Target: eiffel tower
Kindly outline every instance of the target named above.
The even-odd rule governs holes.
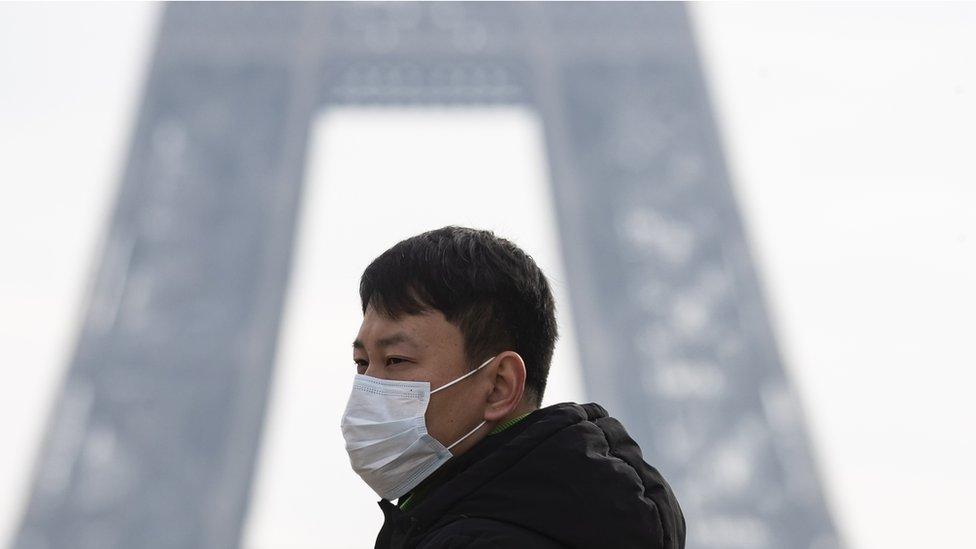
[[[240,542],[265,409],[292,247],[310,122],[323,108],[336,105],[528,105],[541,116],[587,394],[621,419],[674,488],[687,516],[689,549],[752,548],[828,549],[842,546],[825,504],[797,396],[780,363],[723,159],[686,10],[682,4],[594,2],[340,3],[178,3],[167,6],[96,281],[70,368],[48,429],[15,548],[235,548]]]

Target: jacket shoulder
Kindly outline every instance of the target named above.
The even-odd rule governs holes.
[[[516,547],[534,549],[561,549],[565,547],[554,540],[530,529],[512,523],[494,519],[475,517],[466,517],[451,522],[433,531],[417,545],[417,549],[439,549],[472,548],[480,549],[506,547]]]

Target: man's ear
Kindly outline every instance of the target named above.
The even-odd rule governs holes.
[[[520,404],[525,390],[526,370],[524,362],[520,355],[513,351],[506,351],[499,354],[497,360],[498,364],[494,371],[493,388],[487,399],[488,405],[485,411],[484,419],[488,421],[498,421],[503,419],[515,410]]]

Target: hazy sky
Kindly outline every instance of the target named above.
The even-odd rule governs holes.
[[[831,506],[843,533],[856,549],[976,545],[969,523],[976,457],[973,332],[976,302],[976,169],[971,148],[976,141],[976,4],[732,4],[698,4],[691,8],[734,184],[785,363],[801,396]],[[152,4],[0,4],[0,345],[5,363],[0,368],[0,545],[4,546],[18,519],[47,415],[72,351],[92,269],[125,156],[160,11]],[[536,255],[557,281],[561,272],[537,121],[532,112],[504,109],[421,116],[414,112],[349,110],[319,117],[312,135],[294,284],[318,300],[340,303],[344,316],[326,317],[313,303],[287,302],[267,430],[245,541],[247,548],[321,547],[325,516],[336,539],[357,539],[365,526],[367,547],[381,516],[373,498],[350,471],[331,418],[346,391],[321,393],[330,366],[349,367],[347,323],[356,324],[349,282],[371,254],[336,240],[336,231],[360,222],[356,210],[328,210],[350,201],[347,190],[321,181],[355,181],[375,197],[388,170],[416,174],[427,168],[432,186],[454,174],[516,181],[534,190],[517,214],[497,225]],[[436,222],[455,220],[490,226],[497,196],[477,193],[409,207],[425,208]],[[570,332],[558,359],[565,365],[555,393],[583,397]],[[357,139],[367,139],[389,162],[377,167],[352,154]],[[401,148],[396,137],[435,125],[440,130],[414,140],[415,150]],[[377,253],[394,242],[392,234],[366,233],[362,239]],[[323,253],[343,257],[343,269],[320,277]],[[464,154],[466,146],[496,150],[496,156],[481,160]],[[318,341],[305,334],[320,329],[336,338]],[[434,157],[429,150],[453,146],[455,152]],[[420,229],[407,224],[397,230],[410,235]],[[281,507],[288,497],[302,505]],[[318,488],[332,481],[332,494]],[[470,123],[483,129],[471,136]]]

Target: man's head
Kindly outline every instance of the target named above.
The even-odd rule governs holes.
[[[361,275],[360,294],[364,319],[353,350],[359,373],[386,379],[429,381],[433,390],[470,371],[492,357],[497,357],[481,371],[444,391],[455,394],[448,398],[432,396],[427,416],[452,418],[456,426],[430,424],[431,434],[442,441],[454,439],[481,420],[474,417],[483,410],[484,420],[497,421],[515,409],[536,408],[541,403],[557,334],[554,301],[546,278],[532,258],[511,242],[488,231],[449,226],[403,240],[376,258]]]

